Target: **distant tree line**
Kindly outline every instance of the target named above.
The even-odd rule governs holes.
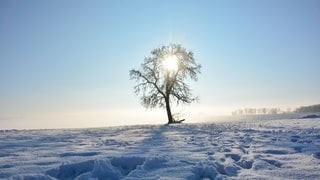
[[[295,113],[315,113],[320,112],[320,104],[316,104],[318,105],[302,106],[295,109],[287,108],[288,109],[272,108],[245,108],[236,110],[232,112],[232,115],[257,115],[272,114],[276,114]]]
[[[245,108],[243,109],[239,109],[235,111],[232,112],[232,115],[254,115],[271,114],[277,114],[282,113],[281,109],[279,108]]]
[[[320,112],[320,104],[315,104],[317,105],[306,106],[302,106],[296,109],[296,112],[299,113],[311,113]]]

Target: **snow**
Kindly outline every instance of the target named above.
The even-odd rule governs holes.
[[[0,179],[76,179],[80,180],[89,179],[233,179],[320,179],[320,118],[312,118],[300,119],[300,116],[285,119],[265,118],[241,118],[237,120],[213,123],[160,125],[147,125],[84,129],[28,130],[0,130]]]
[[[318,115],[309,115],[301,117],[301,119],[312,118],[320,118],[320,116]]]

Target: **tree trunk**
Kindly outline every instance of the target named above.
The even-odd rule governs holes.
[[[165,97],[166,107],[166,108],[168,119],[168,124],[175,122],[173,120],[173,118],[171,113],[170,102],[169,97],[168,95],[166,99]]]

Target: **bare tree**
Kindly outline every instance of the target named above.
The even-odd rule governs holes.
[[[197,81],[197,75],[200,73],[201,65],[196,63],[192,52],[187,50],[178,44],[169,44],[169,45],[154,49],[151,53],[151,56],[145,58],[140,70],[134,69],[130,70],[130,78],[137,81],[137,84],[134,88],[135,92],[137,95],[141,94],[141,102],[144,107],[149,108],[153,108],[157,107],[166,108],[168,119],[168,123],[174,123],[170,106],[171,101],[177,102],[177,105],[182,104],[188,104],[198,100],[198,98],[192,96],[190,88],[186,81],[189,79],[192,80]]]

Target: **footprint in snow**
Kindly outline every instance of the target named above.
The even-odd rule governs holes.
[[[247,169],[251,169],[253,165],[253,160],[242,160],[238,162],[237,161],[237,165],[238,165],[242,168]]]
[[[223,149],[223,152],[231,152],[231,150],[227,148]]]
[[[226,157],[228,157],[232,159],[236,162],[238,162],[241,158],[241,156],[237,154],[225,154]]]
[[[303,146],[296,146],[292,148],[298,153],[301,153],[303,148]]]
[[[291,142],[297,142],[298,140],[299,138],[300,140],[300,136],[296,135],[292,135],[294,136],[291,136]]]
[[[260,159],[270,164],[279,168],[282,166],[282,163],[279,162],[275,160],[269,159]]]
[[[279,155],[288,154],[288,152],[284,150],[277,150],[271,149],[273,150],[266,150],[262,152],[268,154],[272,154]]]
[[[236,165],[237,164],[232,164],[224,165],[219,163],[215,163],[216,165],[216,169],[220,174],[228,176],[237,176],[238,174],[238,172],[241,168]]]
[[[248,154],[249,150],[248,152],[248,148],[250,148],[250,145],[239,145],[239,147],[238,147],[243,153]]]
[[[207,151],[207,155],[213,155],[215,153],[213,151],[209,151],[208,153]]]

